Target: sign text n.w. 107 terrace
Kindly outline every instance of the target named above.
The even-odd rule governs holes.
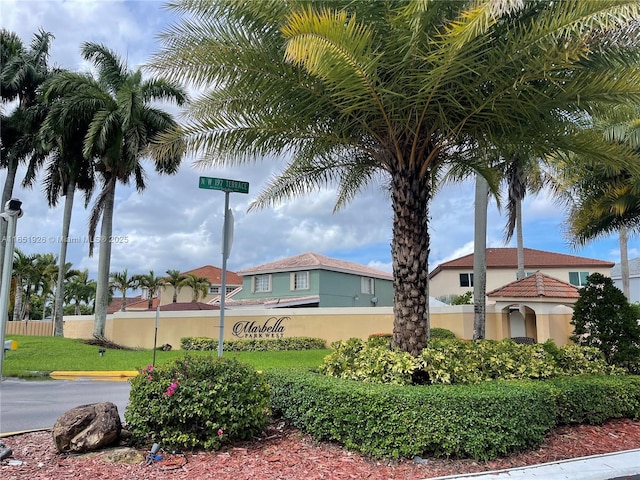
[[[249,182],[219,178],[205,177],[199,177],[199,188],[204,189],[220,190],[228,192],[247,193],[249,192]]]

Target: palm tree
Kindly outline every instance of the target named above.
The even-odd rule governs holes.
[[[150,270],[149,274],[140,274],[135,276],[139,286],[144,288],[147,290],[148,300],[148,308],[150,311],[153,307],[153,298],[156,297],[159,290],[166,282],[165,278],[154,275],[154,271]]]
[[[583,245],[591,240],[617,232],[619,237],[623,291],[626,297],[630,297],[627,243],[628,232],[635,234],[640,233],[640,172],[629,169],[611,171],[598,164],[587,168],[576,167],[565,169],[563,186],[569,193],[564,197],[570,207],[567,222],[569,239],[576,245]],[[616,109],[598,119],[598,126],[603,129],[606,140],[627,145],[640,155],[640,107]]]
[[[69,105],[71,99],[56,97],[50,93],[55,91],[59,78],[55,76],[43,85],[43,101],[49,106],[47,114],[40,131],[42,147],[48,153],[44,183],[44,188],[49,206],[56,206],[60,196],[65,196],[59,257],[61,265],[66,263],[67,243],[76,188],[84,192],[86,208],[93,192],[94,182],[93,161],[83,155],[83,141],[91,120],[87,111],[74,109]],[[63,336],[63,311],[65,280],[65,270],[59,270],[57,279],[54,306],[54,336]],[[29,187],[34,183],[39,164],[28,169],[24,184]],[[56,75],[62,75],[62,71]]]
[[[115,53],[102,45],[94,43],[83,43],[81,50],[84,58],[96,67],[98,75],[62,73],[51,83],[48,93],[51,97],[64,100],[68,115],[73,115],[76,110],[91,119],[84,140],[83,154],[85,158],[100,158],[94,169],[100,173],[101,189],[91,212],[88,236],[93,239],[101,220],[94,334],[98,339],[104,336],[109,290],[109,270],[111,251],[109,239],[112,234],[116,182],[129,183],[133,177],[138,191],[145,189],[144,172],[141,160],[151,154],[155,169],[158,173],[175,174],[179,166],[184,150],[180,147],[164,151],[161,157],[149,151],[148,147],[160,133],[178,128],[171,115],[152,105],[154,101],[173,101],[180,106],[187,100],[184,91],[175,84],[159,79],[144,80],[140,70],[131,71]],[[91,241],[89,254],[93,253],[94,246]]]
[[[43,119],[43,111],[37,103],[37,91],[50,74],[48,65],[49,49],[53,35],[43,30],[34,35],[30,47],[26,49],[15,33],[2,29],[0,33],[0,48],[2,59],[0,66],[0,90],[3,103],[17,100],[17,106],[11,114],[2,118],[2,147],[0,159],[0,165],[7,170],[0,207],[0,211],[4,211],[5,204],[12,196],[18,166],[29,157],[43,157],[43,152],[36,148],[35,136]],[[4,257],[6,230],[6,222],[0,222],[0,258]]]
[[[210,282],[207,278],[203,277],[199,277],[196,275],[191,273],[186,275],[183,281],[183,286],[191,288],[192,292],[192,302],[199,302],[200,297],[204,297],[208,294],[210,286]]]
[[[112,272],[110,275],[110,287],[115,289],[121,292],[122,296],[121,306],[120,311],[126,311],[126,294],[129,289],[135,289],[139,287],[139,281],[137,276],[128,276],[128,271],[129,270],[125,269],[121,272]]]
[[[183,283],[186,278],[179,270],[166,270],[168,277],[165,278],[165,284],[173,286],[173,293],[172,302],[175,303],[177,302],[177,296],[181,289],[183,285]]]
[[[42,318],[46,318],[46,305],[48,297],[53,291],[54,282],[58,275],[58,271],[61,270],[64,272],[64,268],[60,269],[58,265],[58,259],[54,254],[50,253],[38,254],[35,266],[35,273],[34,277],[36,284],[35,292],[39,292],[40,297],[41,295],[43,305]]]
[[[434,190],[448,167],[469,173],[482,170],[488,147],[526,144],[535,155],[555,149],[591,151],[612,162],[614,147],[605,147],[602,139],[584,132],[574,119],[586,112],[606,107],[607,102],[638,100],[637,36],[629,35],[624,49],[610,37],[631,22],[637,15],[637,0],[606,0],[577,2],[469,1],[446,2],[417,0],[380,1],[292,0],[285,2],[240,2],[233,0],[178,0],[170,5],[185,17],[162,35],[163,49],[153,60],[154,71],[206,91],[190,105],[186,124],[174,136],[202,154],[201,165],[210,167],[286,155],[290,164],[254,199],[253,208],[265,207],[337,183],[336,208],[341,208],[361,190],[378,181],[388,185],[393,211],[392,255],[394,279],[394,345],[417,356],[430,336],[428,304],[429,207]],[[173,150],[172,135],[166,135],[160,152]]]
[[[27,255],[19,249],[15,247],[14,254],[13,270],[14,288],[15,288],[14,299],[13,320],[20,321],[24,318],[24,312],[25,312],[23,304],[25,281],[31,273],[35,259],[35,255]]]
[[[89,279],[89,272],[87,268],[72,277],[65,291],[65,296],[70,303],[73,299],[75,306],[74,315],[80,315],[80,305],[82,301],[88,306],[92,303],[95,297],[96,287],[96,281]]]

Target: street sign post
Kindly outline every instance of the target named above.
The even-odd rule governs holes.
[[[225,191],[225,210],[223,230],[222,253],[222,270],[220,302],[220,318],[218,348],[218,356],[221,357],[223,353],[224,321],[225,302],[226,294],[226,265],[230,250],[233,238],[233,216],[229,206],[229,193],[233,192],[247,194],[249,191],[249,182],[219,178],[207,177],[199,177],[199,188],[204,189]]]

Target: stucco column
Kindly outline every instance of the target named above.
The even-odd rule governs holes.
[[[536,313],[536,323],[537,343],[543,343],[550,338],[550,319],[548,313]]]

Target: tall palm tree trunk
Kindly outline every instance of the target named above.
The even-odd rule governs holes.
[[[108,180],[109,184],[105,196],[104,208],[102,212],[101,237],[99,248],[97,283],[95,306],[94,338],[103,338],[105,333],[106,318],[109,294],[109,276],[111,252],[111,244],[108,240],[112,235],[112,229],[116,179],[113,175]]]
[[[69,181],[65,195],[65,199],[63,215],[62,234],[60,241],[59,266],[58,272],[54,305],[54,336],[64,336],[63,329],[63,313],[65,269],[67,248],[68,244],[67,242],[70,228],[70,224],[74,199],[75,189],[75,182]]]
[[[7,167],[7,177],[4,184],[2,196],[2,202],[0,206],[0,212],[4,212],[6,203],[11,199],[13,192],[18,166],[16,161],[10,161]],[[5,254],[6,247],[7,223],[4,219],[0,219],[0,284],[2,277],[3,261]]]
[[[22,279],[16,276],[15,281],[15,294],[13,316],[13,321],[22,321],[24,313],[23,310],[23,290]]]
[[[419,355],[426,344],[430,334],[430,328],[428,302],[428,266],[429,244],[428,219],[428,203],[431,193],[429,179],[418,180],[419,176],[416,172],[406,172],[406,174],[392,174],[391,187],[392,207],[394,212],[392,245],[394,300],[394,320],[393,345],[415,356]]]
[[[523,238],[522,219],[522,200],[517,198],[515,202],[516,218],[516,231],[517,253],[517,280],[521,279],[525,277],[524,252]]]
[[[475,196],[474,239],[473,274],[474,310],[473,337],[474,340],[485,338],[486,313],[486,247],[487,215],[489,187],[485,178],[478,174],[476,177]]]
[[[630,284],[628,252],[628,244],[627,231],[626,227],[621,227],[619,230],[619,241],[621,260],[621,265],[622,289],[625,296],[630,301]]]

